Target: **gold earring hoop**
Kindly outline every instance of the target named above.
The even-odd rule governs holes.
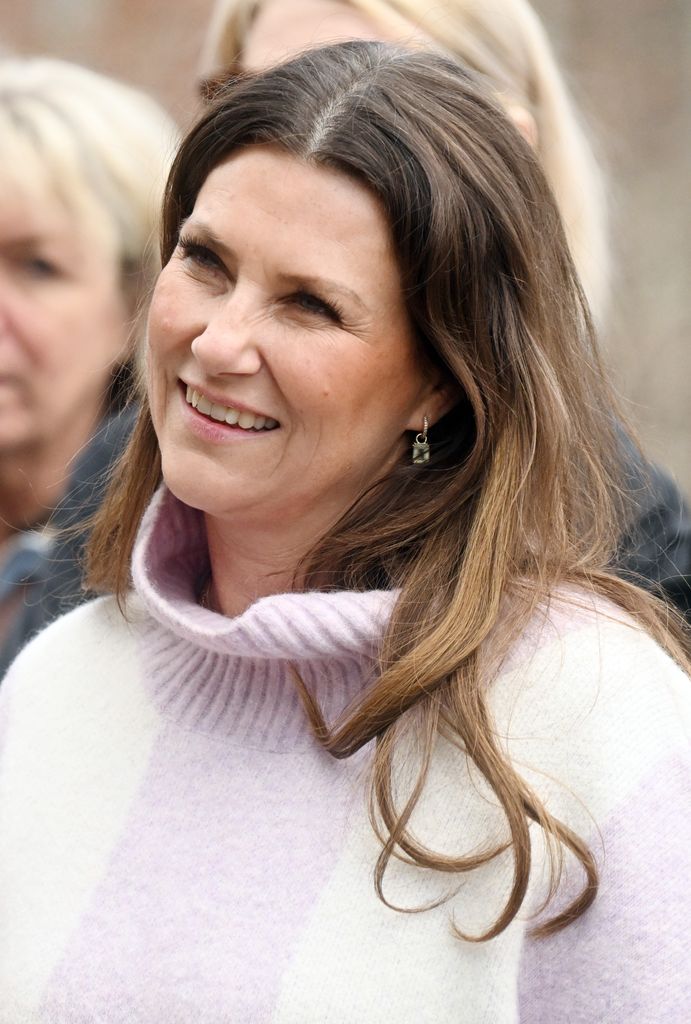
[[[427,434],[429,424],[427,416],[423,416],[423,428],[422,432],[416,435],[412,448],[412,462],[417,465],[427,463],[430,457],[430,447]]]

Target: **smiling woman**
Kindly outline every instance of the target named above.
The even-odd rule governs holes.
[[[359,42],[320,50],[227,87],[182,143],[165,192],[161,273],[148,314],[147,397],[91,541],[91,584],[110,593],[47,629],[16,661],[0,695],[0,1021],[196,1022],[479,1024],[682,1020],[691,992],[686,938],[691,862],[691,701],[683,636],[669,609],[615,575],[611,562],[626,522],[614,406],[554,201],[530,145],[472,75],[444,56]]]
[[[276,571],[283,571],[288,587],[297,562],[365,490],[401,462],[407,431],[420,431],[425,414],[434,424],[451,406],[453,389],[439,386],[440,376],[424,364],[407,311],[389,226],[378,199],[358,182],[334,170],[292,157],[279,147],[258,146],[228,158],[210,172],[181,231],[179,242],[156,287],[149,316],[149,399],[167,486],[180,500],[207,513],[210,548],[223,550],[218,535],[233,527],[233,554],[226,569],[214,572],[213,597],[227,614],[242,612],[251,599],[276,590]],[[271,566],[270,578],[252,577],[252,591],[236,577],[238,556],[254,560],[258,550]]]
[[[202,94],[208,97],[229,76],[261,70],[312,47],[353,39],[380,40],[408,47],[440,49],[479,72],[537,156],[557,202],[576,268],[597,324],[606,326],[609,284],[609,254],[607,240],[607,208],[603,179],[540,20],[527,0],[383,0],[216,0],[202,57]],[[617,558],[620,572],[657,591],[661,588],[691,620],[691,518],[683,496],[666,470],[643,461],[632,443],[627,457],[626,483],[640,511],[619,543]]]

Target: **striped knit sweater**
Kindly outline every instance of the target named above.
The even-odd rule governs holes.
[[[0,690],[0,1023],[5,1024],[499,1024],[680,1024],[691,1019],[691,685],[663,652],[612,608],[583,600],[581,609],[561,600],[535,622],[490,685],[496,731],[523,775],[561,819],[590,841],[600,866],[602,886],[593,908],[557,936],[537,941],[529,931],[548,890],[543,835],[533,826],[533,876],[521,913],[499,937],[479,944],[454,937],[451,922],[475,934],[492,923],[508,894],[512,860],[506,854],[459,880],[393,860],[385,878],[385,895],[394,905],[412,910],[448,894],[449,900],[415,915],[387,907],[374,893],[373,866],[380,848],[367,817],[366,796],[370,751],[336,762],[313,739],[293,683],[294,665],[332,719],[368,684],[393,599],[390,593],[284,594],[260,600],[233,621],[197,607],[193,595],[207,558],[200,517],[162,490],[143,522],[134,560],[135,593],[125,620],[112,599],[100,599],[69,614],[41,634],[18,658]],[[423,843],[450,853],[477,851],[506,834],[496,802],[461,751],[440,740],[412,828]],[[396,778],[402,795],[417,752],[404,738]],[[568,863],[557,906],[580,885],[580,873]]]

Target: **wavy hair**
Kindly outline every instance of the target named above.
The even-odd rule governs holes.
[[[384,845],[375,871],[379,897],[391,855],[446,872],[463,874],[507,848],[505,841],[471,857],[443,855],[418,843],[408,826],[440,733],[461,745],[496,795],[510,828],[515,877],[505,907],[482,939],[496,935],[515,917],[525,894],[531,866],[530,821],[539,823],[552,847],[554,880],[565,848],[574,853],[586,870],[587,884],[572,904],[542,927],[543,932],[558,929],[582,913],[595,896],[598,871],[585,842],[550,814],[512,765],[493,731],[482,646],[492,632],[492,652],[500,660],[523,631],[537,605],[565,583],[605,595],[626,609],[683,662],[683,655],[654,600],[614,575],[609,565],[625,523],[614,399],[604,379],[587,309],[553,198],[532,148],[473,76],[441,53],[406,51],[376,43],[349,43],[313,51],[292,62],[228,86],[185,139],[172,169],[165,200],[162,258],[167,261],[206,177],[219,163],[244,147],[264,143],[358,180],[377,197],[392,229],[408,311],[422,350],[463,397],[432,431],[433,455],[424,471],[406,461],[362,495],[308,556],[305,576],[347,589],[401,588],[383,644],[379,676],[335,725],[327,725],[313,696],[298,682],[317,737],[333,756],[343,758],[375,740],[371,817]],[[149,411],[145,403],[133,438],[92,537],[90,586],[125,596],[133,544],[140,518],[160,479],[160,459]],[[400,807],[394,765],[402,735],[413,720],[422,754],[419,776]]]
[[[386,33],[387,38],[410,39],[417,47],[425,39],[437,44],[485,77],[502,104],[508,109],[519,107],[531,114],[536,130],[535,148],[559,206],[572,254],[591,308],[598,323],[605,319],[610,285],[610,257],[608,240],[606,188],[603,176],[540,19],[527,0],[443,0],[433,3],[422,3],[418,0],[346,0],[347,5],[363,14]],[[265,0],[217,0],[207,34],[201,63],[210,83],[223,80],[224,72],[241,70],[245,40]]]

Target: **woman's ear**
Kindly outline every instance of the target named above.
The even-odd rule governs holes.
[[[422,430],[423,421],[426,417],[431,428],[441,419],[460,401],[461,395],[458,385],[454,382],[445,381],[429,384],[416,408],[416,409],[407,426],[408,430],[418,432]]]
[[[539,141],[539,135],[536,121],[531,112],[521,105],[511,105],[507,107],[507,113],[516,126],[523,137],[533,149],[537,149]]]

